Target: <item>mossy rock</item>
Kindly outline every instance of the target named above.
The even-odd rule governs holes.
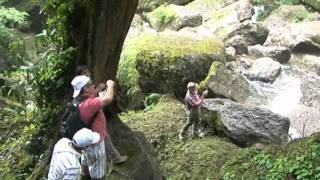
[[[215,39],[203,39],[201,40],[179,35],[172,36],[164,34],[160,34],[158,35],[153,35],[145,37],[144,41],[145,48],[141,48],[136,58],[136,67],[139,73],[139,85],[144,92],[155,92],[163,94],[166,93],[172,93],[180,97],[184,96],[186,89],[186,84],[190,81],[198,82],[203,79],[206,75],[212,62],[217,61],[226,61],[226,57],[225,50],[222,43]]]
[[[152,144],[156,151],[160,166],[167,179],[222,179],[218,172],[226,160],[237,154],[239,148],[226,140],[216,137],[206,137],[202,139],[194,139],[183,142],[179,142],[177,136],[177,130],[181,128],[182,124],[185,120],[185,116],[184,105],[180,102],[168,96],[163,96],[158,103],[152,110],[145,112],[132,112],[122,115],[121,117],[133,130],[143,132],[150,143]]]
[[[120,93],[119,99],[121,106],[135,109],[142,106],[145,94],[154,92],[163,94],[164,93],[175,93],[184,96],[186,89],[186,84],[190,81],[198,82],[204,78],[212,62],[217,60],[221,61],[225,61],[225,51],[222,43],[214,39],[199,40],[179,35],[144,33],[144,34],[128,40],[121,55],[117,75],[117,79],[119,79]]]
[[[164,6],[162,5],[160,6],[151,12],[147,14],[146,15],[147,18],[151,26],[160,31],[164,30],[167,26],[168,26],[177,18],[177,14],[174,8],[173,7],[175,6]]]
[[[183,28],[188,27],[196,27],[201,25],[203,19],[200,13],[193,9],[186,6],[180,6],[171,4],[167,6],[161,6],[151,12],[146,14],[146,17],[152,27],[153,27],[158,31],[162,31],[166,29],[171,29],[177,31]]]
[[[303,3],[308,5],[319,11],[320,9],[320,1],[318,0],[302,0]]]
[[[221,9],[237,1],[235,0],[194,0],[194,1],[189,3],[187,6],[188,7],[202,14],[204,18],[204,21],[207,21],[212,18],[212,12],[216,12],[216,11]]]
[[[237,179],[320,179],[320,172],[319,168],[320,164],[320,153],[319,134],[316,134],[311,137],[291,142],[286,147],[274,146],[265,146],[262,150],[258,150],[254,147],[244,149],[234,158],[229,160],[223,167],[220,172],[226,180]]]
[[[211,66],[208,73],[207,77],[200,83],[200,89],[203,89],[208,88],[210,93],[211,92],[221,97],[226,97],[230,99],[232,99],[238,102],[244,103],[248,97],[251,92],[251,88],[249,83],[247,81],[242,75],[232,71],[228,69],[226,65],[220,62],[214,62]]]
[[[160,6],[163,5],[167,4],[173,0],[140,0],[138,6],[138,12],[141,11],[139,12],[144,12],[153,11],[151,10],[155,9]]]
[[[272,11],[270,15],[265,19],[263,23],[267,25],[269,28],[278,27],[282,27],[291,23],[303,22],[316,20],[316,14],[308,11],[303,5],[283,5]]]

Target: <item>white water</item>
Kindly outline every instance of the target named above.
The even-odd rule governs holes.
[[[299,105],[300,98],[302,97],[302,93],[300,89],[301,81],[299,77],[298,73],[293,73],[293,70],[286,66],[282,66],[282,70],[280,76],[272,83],[265,83],[257,81],[250,81],[251,86],[254,88],[255,93],[250,97],[246,103],[251,104],[268,109],[275,113],[288,117],[291,112]],[[296,129],[290,126],[289,131],[290,140],[302,137],[301,136]]]

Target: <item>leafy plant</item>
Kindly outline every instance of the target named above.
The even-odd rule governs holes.
[[[19,11],[14,8],[10,8],[0,7],[0,22],[1,24],[5,24],[7,27],[12,28],[18,25],[25,24],[27,21],[28,13]]]

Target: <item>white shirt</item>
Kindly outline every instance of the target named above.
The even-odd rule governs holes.
[[[62,138],[55,145],[51,160],[50,167],[48,175],[48,180],[76,180],[80,179],[81,169],[80,160],[81,156],[82,155],[71,147],[71,140],[70,140],[66,138]]]

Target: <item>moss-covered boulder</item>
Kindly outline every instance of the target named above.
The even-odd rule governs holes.
[[[186,89],[186,84],[190,81],[198,82],[203,79],[206,75],[212,62],[217,61],[225,61],[226,59],[225,50],[222,43],[217,40],[212,38],[204,39],[197,39],[195,38],[177,34],[160,34],[158,35],[153,35],[145,37],[144,42],[144,48],[137,54],[136,61],[136,67],[140,75],[139,82],[140,87],[146,92],[173,93],[180,97],[184,96]]]
[[[207,21],[211,19],[212,17],[212,13],[225,7],[237,1],[235,0],[195,0],[193,1],[187,5],[189,8],[193,9],[198,12],[202,14],[203,16],[204,21]]]
[[[159,31],[161,31],[167,28],[174,30],[179,30],[185,27],[196,27],[202,24],[202,17],[200,13],[189,8],[184,6],[182,6],[172,5],[174,4],[166,6],[161,6],[146,15],[147,19],[150,23],[152,27],[153,27]]]
[[[282,27],[291,23],[303,22],[308,21],[312,21],[316,19],[316,13],[309,12],[303,5],[283,5],[272,11],[271,14],[262,22],[270,29],[278,27]]]
[[[284,147],[267,146],[262,150],[258,150],[254,147],[242,150],[236,158],[230,160],[225,164],[220,172],[226,180],[241,179],[320,179],[320,172],[319,168],[320,164],[320,148],[319,133],[310,138],[294,141]]]
[[[207,22],[208,25],[220,27],[226,27],[224,26],[240,23],[251,18],[253,14],[253,7],[249,1],[247,0],[241,0],[224,7],[224,8],[217,11],[213,11],[211,19]]]
[[[139,131],[144,133],[148,141],[152,144],[156,151],[160,166],[167,179],[211,179],[213,180],[222,179],[222,176],[218,173],[223,164],[230,158],[237,154],[239,148],[226,140],[216,137],[206,137],[202,139],[190,139],[185,142],[179,142],[177,136],[177,130],[181,128],[182,124],[185,120],[184,104],[172,98],[165,96],[163,96],[157,105],[152,110],[145,112],[133,112],[125,114],[121,117],[126,123],[130,127],[135,131]]]
[[[179,5],[185,4],[193,0],[140,0],[138,6],[138,12],[148,12],[153,10],[162,5],[170,4],[174,4]]]
[[[210,91],[217,95],[229,98],[241,103],[244,103],[249,96],[251,92],[251,88],[249,83],[248,82],[242,75],[232,71],[228,69],[226,65],[220,62],[214,62],[211,66],[207,76],[200,84],[200,87],[203,88],[207,87]]]

